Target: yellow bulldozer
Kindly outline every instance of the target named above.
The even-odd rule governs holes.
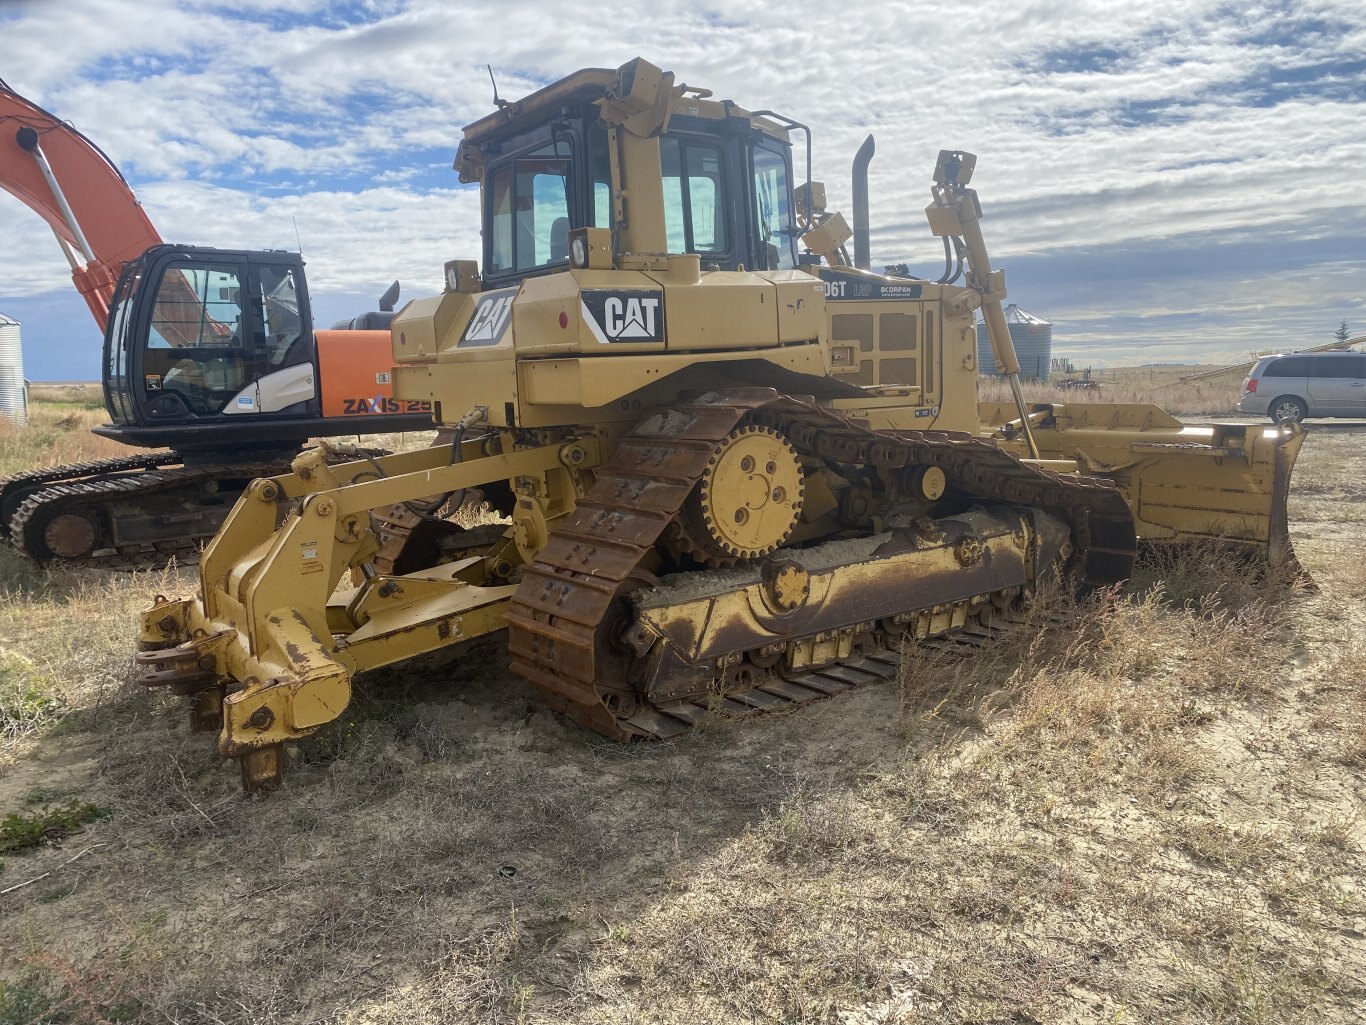
[[[323,450],[299,456],[291,473],[252,483],[202,557],[197,597],[158,600],[142,619],[139,657],[146,683],[191,696],[196,726],[218,731],[221,754],[239,759],[248,791],[279,784],[285,747],[344,713],[356,674],[506,629],[512,668],[536,686],[549,706],[614,739],[676,737],[708,714],[747,715],[890,678],[919,645],[989,643],[1036,594],[1125,581],[1140,545],[1221,539],[1270,564],[1293,564],[1284,512],[1290,472],[1304,435],[1296,426],[1185,425],[1151,405],[1025,404],[1001,305],[1006,285],[986,254],[969,152],[940,153],[926,215],[947,256],[941,280],[877,274],[867,269],[866,144],[855,164],[855,225],[825,208],[823,185],[811,180],[810,130],[775,111],[748,111],[638,59],[616,70],[584,69],[466,126],[455,162],[462,181],[481,184],[483,259],[448,262],[443,294],[410,302],[392,322],[395,396],[432,404],[439,442],[422,450],[335,464]],[[978,406],[975,321],[980,310],[1016,402]],[[449,513],[478,495],[503,514],[496,522],[461,527]],[[794,133],[805,136],[806,183],[794,189]]]

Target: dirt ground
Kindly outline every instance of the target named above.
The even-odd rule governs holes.
[[[1366,425],[1314,424],[1295,473],[1290,515],[1297,552],[1319,586],[1316,593],[1270,590],[1217,561],[1149,571],[1112,606],[1057,611],[1050,630],[1023,634],[970,664],[912,659],[901,681],[768,718],[714,723],[671,743],[618,747],[548,713],[506,668],[497,640],[365,679],[347,716],[293,751],[288,786],[265,799],[242,799],[236,774],[174,702],[131,684],[132,617],[155,592],[188,592],[191,573],[114,578],[37,573],[0,551],[0,819],[75,802],[95,804],[101,818],[41,846],[0,855],[0,1022],[694,1023],[1360,1022],[1366,1003],[1366,818],[1366,457]]]

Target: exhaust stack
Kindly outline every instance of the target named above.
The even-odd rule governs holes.
[[[864,270],[870,270],[870,223],[868,181],[868,167],[875,153],[875,143],[873,135],[869,134],[856,153],[853,164],[852,180],[854,267]]]

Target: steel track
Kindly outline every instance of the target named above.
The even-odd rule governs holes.
[[[41,486],[110,474],[156,469],[182,462],[181,456],[171,452],[156,452],[137,456],[120,457],[83,463],[68,464],[26,471],[0,479],[0,538],[8,539],[10,535],[10,520],[26,496]]]
[[[6,523],[9,542],[40,565],[59,560],[65,566],[80,566],[115,571],[131,571],[162,567],[173,557],[182,565],[197,563],[201,550],[227,516],[240,492],[254,479],[291,473],[290,460],[263,460],[251,462],[223,462],[186,467],[174,452],[80,463],[17,475],[0,482],[0,496],[39,484],[46,485],[23,496]],[[110,533],[111,505],[174,497],[178,491],[193,496],[207,483],[216,483],[221,503],[212,508],[222,515],[204,515],[199,523],[189,526],[168,524],[166,536],[117,545]],[[58,515],[87,512],[101,534],[90,557],[58,559],[46,546],[43,530]],[[357,458],[350,453],[337,453],[336,462]],[[373,457],[386,454],[382,449],[365,450]]]
[[[197,562],[202,545],[211,537],[231,509],[237,494],[253,479],[289,473],[289,462],[273,462],[205,464],[150,470],[130,476],[120,476],[49,486],[26,497],[10,521],[10,540],[16,548],[42,565],[57,559],[47,548],[42,536],[45,526],[60,514],[90,512],[102,527],[110,504],[119,501],[138,501],[198,490],[205,483],[241,482],[239,487],[219,490],[223,498],[222,513],[204,530],[118,546],[106,535],[100,537],[91,556],[60,560],[63,565],[125,571],[159,567],[174,557],[183,564]]]
[[[717,392],[650,416],[620,443],[587,494],[526,571],[507,612],[511,666],[540,690],[546,702],[587,726],[614,739],[675,736],[696,723],[712,706],[731,716],[805,702],[895,675],[899,656],[889,648],[858,652],[842,663],[784,677],[775,670],[756,675],[754,685],[712,697],[649,705],[630,677],[632,656],[616,639],[632,614],[627,595],[638,585],[646,558],[681,512],[715,445],[743,422],[769,425],[780,431],[802,455],[855,467],[938,466],[954,489],[974,499],[1046,511],[1071,526],[1075,574],[1086,587],[1105,586],[1128,578],[1136,548],[1132,515],[1119,490],[1109,481],[1050,472],[1027,465],[987,442],[962,433],[876,431],[802,397],[783,396],[768,388]],[[954,644],[975,627],[971,625],[942,635]]]

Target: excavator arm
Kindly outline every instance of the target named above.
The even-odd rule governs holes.
[[[52,229],[72,269],[72,278],[102,331],[106,324],[115,284],[122,266],[163,241],[128,184],[109,157],[81,132],[20,95],[0,79],[0,186],[42,217]]]

